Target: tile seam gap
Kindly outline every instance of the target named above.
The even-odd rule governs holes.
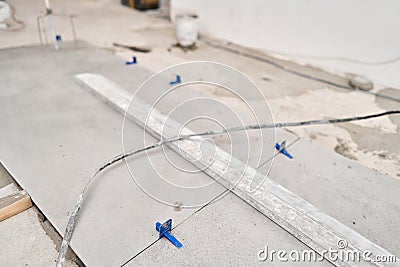
[[[226,189],[224,191],[219,194],[207,203],[194,212],[186,218],[181,222],[176,225],[171,229],[173,230],[176,228],[181,225],[206,207],[213,203],[213,201],[220,197],[222,195],[232,190]],[[161,239],[157,239],[144,248],[139,252],[129,259],[122,264],[121,267],[125,266],[127,264],[133,260],[138,256],[144,252],[151,247]]]

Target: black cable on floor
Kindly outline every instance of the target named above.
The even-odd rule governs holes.
[[[294,127],[312,125],[333,124],[340,123],[370,119],[388,115],[399,114],[400,110],[391,110],[393,111],[388,111],[380,113],[363,116],[359,116],[339,119],[317,120],[304,121],[296,122],[276,123],[272,124],[267,124],[251,125],[235,127],[218,131],[209,131],[205,132],[186,135],[180,136],[186,139],[191,137],[198,136],[204,136],[217,135],[221,134],[247,130],[264,129],[273,128]]]

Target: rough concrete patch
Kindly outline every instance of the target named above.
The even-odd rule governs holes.
[[[311,140],[315,140],[317,137],[317,135],[313,133],[312,132],[309,136],[309,137]]]
[[[1,255],[6,255],[1,257],[0,258],[0,266],[50,266],[54,265],[57,257],[57,252],[54,245],[44,232],[33,208],[27,210],[5,220],[0,223],[0,239]],[[77,266],[77,265],[67,260],[65,266]]]
[[[331,125],[326,125],[307,127],[299,127],[290,129],[297,135],[321,145],[328,149],[351,159],[357,158],[357,161],[372,169],[394,177],[400,177],[396,174],[400,172],[400,153],[399,134],[400,116],[393,115],[389,117],[384,117],[377,119]],[[269,101],[275,117],[276,121],[294,121],[314,119],[318,116],[325,119],[345,117],[356,115],[377,113],[381,111],[384,104],[384,110],[399,109],[398,103],[391,101],[379,99],[379,105],[374,97],[356,92],[350,93],[336,93],[326,89],[321,89],[301,95],[297,97],[287,97]],[[385,157],[380,156],[376,153],[384,153],[389,154]],[[338,143],[338,139],[342,139],[342,143]],[[397,125],[395,120],[399,120]]]
[[[151,48],[166,48],[166,45],[176,42],[175,33],[175,29],[169,26],[163,27],[159,27],[149,26],[151,27],[146,27],[142,29],[131,29],[129,33],[133,34],[136,38],[132,40],[136,40],[135,45],[141,46],[145,46]]]
[[[47,241],[45,241],[45,234],[37,228],[39,222],[43,229],[48,236],[52,240],[58,251],[61,242],[61,238],[43,214],[34,206],[18,215],[13,216],[14,225],[9,223],[10,218],[5,221],[6,222],[0,226],[0,239],[8,235],[1,230],[5,223],[5,230],[12,232],[16,232],[19,231],[21,232],[14,236],[11,242],[12,244],[17,243],[21,243],[22,250],[21,254],[18,253],[12,254],[5,258],[0,258],[0,265],[5,262],[15,262],[21,265],[20,259],[24,258],[24,262],[25,266],[39,266],[42,260],[45,262],[46,258],[39,260],[36,257],[36,248],[29,251],[29,247],[32,246],[25,238],[29,238],[34,241],[43,240],[39,245],[44,246],[38,250],[52,250],[53,246],[49,246]],[[0,188],[4,190],[4,193],[11,193],[19,191],[20,188],[4,167],[0,164]],[[67,259],[66,266],[84,266],[76,255],[70,249],[67,254]],[[23,234],[25,231],[31,235],[26,237]],[[11,245],[6,244],[5,250],[7,250]],[[21,229],[21,225],[25,225],[25,229]],[[0,240],[0,246],[4,252],[2,244]],[[58,253],[50,253],[54,256]],[[3,184],[7,184],[5,187],[1,186]],[[46,265],[51,265],[48,261]],[[38,216],[35,218],[34,213]],[[32,257],[28,255],[32,253]]]
[[[40,223],[43,229],[47,235],[52,241],[56,248],[57,252],[59,251],[62,240],[61,236],[58,233],[47,219],[43,220],[45,221],[40,221]],[[77,266],[81,267],[85,266],[71,249],[69,247],[65,258],[75,264],[75,266]],[[40,215],[38,215],[39,217],[40,219]]]
[[[352,142],[346,144],[351,147],[353,155],[361,162],[372,169],[393,177],[400,177],[400,137],[399,133],[391,133],[383,132],[379,129],[375,128],[365,127],[350,123],[338,125],[338,126],[346,130],[350,134]]]
[[[13,182],[13,180],[9,173],[6,170],[0,162],[0,188],[1,188]]]
[[[15,184],[11,183],[12,184],[9,184],[1,188],[0,189],[0,199],[7,196],[18,192],[19,190]]]
[[[345,129],[350,133],[352,139],[357,145],[360,150],[373,151],[386,151],[390,153],[399,153],[400,149],[400,137],[399,133],[392,133],[382,132],[380,129],[360,126],[352,123],[348,123],[344,124],[338,124],[338,127]]]
[[[380,107],[386,110],[390,110],[399,109],[400,105],[400,104],[390,100],[378,97],[376,97],[375,101],[379,107]],[[387,88],[379,92],[382,94],[397,98],[400,98],[400,90],[391,88]],[[392,115],[389,117],[392,122],[397,125],[398,132],[399,132],[400,126],[400,116]]]
[[[357,158],[351,153],[351,149],[350,148],[342,139],[338,138],[337,141],[338,141],[338,145],[336,145],[335,150],[335,152],[342,155],[343,156],[353,160],[357,160]]]
[[[182,46],[180,43],[176,43],[172,45],[171,46],[169,49],[172,48],[180,48],[183,52],[194,51],[198,49],[197,45],[195,43],[189,46]]]
[[[375,156],[376,154],[379,158],[384,159],[388,159],[390,157],[387,152],[378,152],[380,153],[375,153]]]

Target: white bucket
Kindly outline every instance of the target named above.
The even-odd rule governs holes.
[[[184,13],[185,14],[180,14],[176,16],[175,20],[176,28],[176,33],[178,41],[180,45],[185,47],[194,45],[197,40],[198,34],[198,16],[194,14]]]

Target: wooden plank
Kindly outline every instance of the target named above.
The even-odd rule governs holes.
[[[264,176],[218,147],[215,149],[207,146],[207,142],[202,143],[202,156],[201,160],[194,161],[196,166],[200,168],[211,177],[233,191],[238,196],[311,248],[322,255],[333,264],[337,266],[382,266],[386,263],[368,261],[362,257],[359,261],[345,261],[346,255],[362,254],[367,251],[371,258],[384,255],[389,257],[393,255],[378,245],[367,239],[330,216],[324,213],[306,201],[275,182],[271,179],[267,179],[259,189],[254,191],[251,186],[254,179],[261,180]],[[146,125],[146,131],[158,139],[172,137],[181,127],[180,123],[176,122],[153,109],[147,104],[135,98],[135,103],[129,107],[130,97],[128,93],[103,76],[94,74],[78,74],[76,78],[79,84],[104,100],[123,114],[129,109],[126,114],[129,119],[141,126]],[[195,155],[199,153],[202,138],[197,138],[179,141],[179,149],[178,143],[171,143],[169,147],[187,159],[191,160],[196,159]],[[327,252],[335,249],[340,251],[337,260],[332,261]],[[340,240],[345,240],[347,246],[342,249],[337,248]],[[190,129],[183,127],[181,132],[183,135],[193,133]],[[207,154],[203,151],[214,151],[216,152]],[[229,168],[226,167],[226,161],[230,161]],[[238,175],[242,177],[238,184],[237,180]]]
[[[32,203],[29,195],[23,190],[18,192],[4,197],[0,199],[0,221],[2,221],[23,211],[31,207]]]

